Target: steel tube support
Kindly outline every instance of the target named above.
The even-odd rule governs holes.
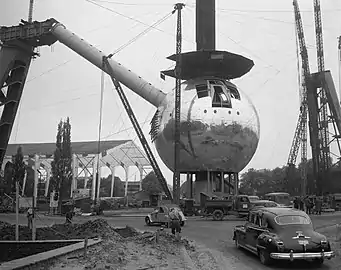
[[[108,61],[115,75],[115,78],[127,87],[147,101],[156,107],[160,106],[166,95],[166,94],[159,89],[155,87],[119,63],[109,58]],[[68,30],[65,26],[60,23],[56,23],[52,28],[51,32],[59,41],[72,50],[87,60],[94,65],[101,69],[105,72],[110,75],[106,66],[103,67],[103,58],[107,55],[72,32]]]
[[[95,201],[96,193],[96,183],[97,167],[97,162],[98,160],[96,156],[93,160],[93,167],[92,180],[91,197],[92,201]]]
[[[115,167],[110,167],[111,172],[112,176],[111,183],[110,197],[113,197],[114,195],[114,191],[115,175]]]
[[[129,166],[126,166],[124,167],[125,171],[125,194],[126,202],[126,206],[128,206],[128,186],[129,170]]]

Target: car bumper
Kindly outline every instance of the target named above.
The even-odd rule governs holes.
[[[335,255],[334,251],[330,251],[328,252],[314,252],[300,253],[296,253],[290,252],[292,253],[271,253],[270,256],[272,259],[287,260],[293,261],[294,260],[303,260],[324,259],[330,259],[334,257],[335,257]]]

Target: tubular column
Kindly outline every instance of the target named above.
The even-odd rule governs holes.
[[[160,106],[166,95],[166,94],[143,79],[139,76],[129,70],[119,63],[109,58],[108,61],[115,74],[115,78],[127,87],[147,101],[156,107]],[[53,25],[51,32],[59,41],[72,50],[87,60],[94,65],[101,69],[109,75],[107,67],[103,67],[103,57],[107,57],[104,53],[93,46],[67,29],[65,26],[60,23],[57,23]]]

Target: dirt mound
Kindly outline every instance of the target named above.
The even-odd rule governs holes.
[[[140,233],[134,228],[127,225],[126,226],[125,228],[120,228],[114,229],[116,233],[117,232],[120,235],[125,238],[132,237],[140,235]]]
[[[82,239],[86,237],[91,238],[98,237],[107,238],[109,237],[116,240],[120,240],[121,236],[103,219],[97,219],[88,221],[82,224],[56,224],[50,227],[37,228],[36,233],[36,240],[51,240],[74,239]],[[0,226],[0,240],[15,240],[15,226],[1,221]],[[19,226],[19,230],[20,240],[32,240],[32,232],[25,226]]]

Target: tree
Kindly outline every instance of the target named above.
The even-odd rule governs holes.
[[[69,117],[64,122],[61,120],[58,125],[57,129],[56,142],[56,149],[54,153],[54,159],[51,164],[52,180],[51,184],[54,190],[59,192],[59,202],[58,206],[60,212],[61,210],[62,200],[71,196],[70,191],[72,180],[72,160],[71,137],[71,127]]]
[[[154,170],[147,175],[145,177],[142,181],[142,190],[145,191],[151,195],[156,194],[163,192],[163,190],[154,172]]]

